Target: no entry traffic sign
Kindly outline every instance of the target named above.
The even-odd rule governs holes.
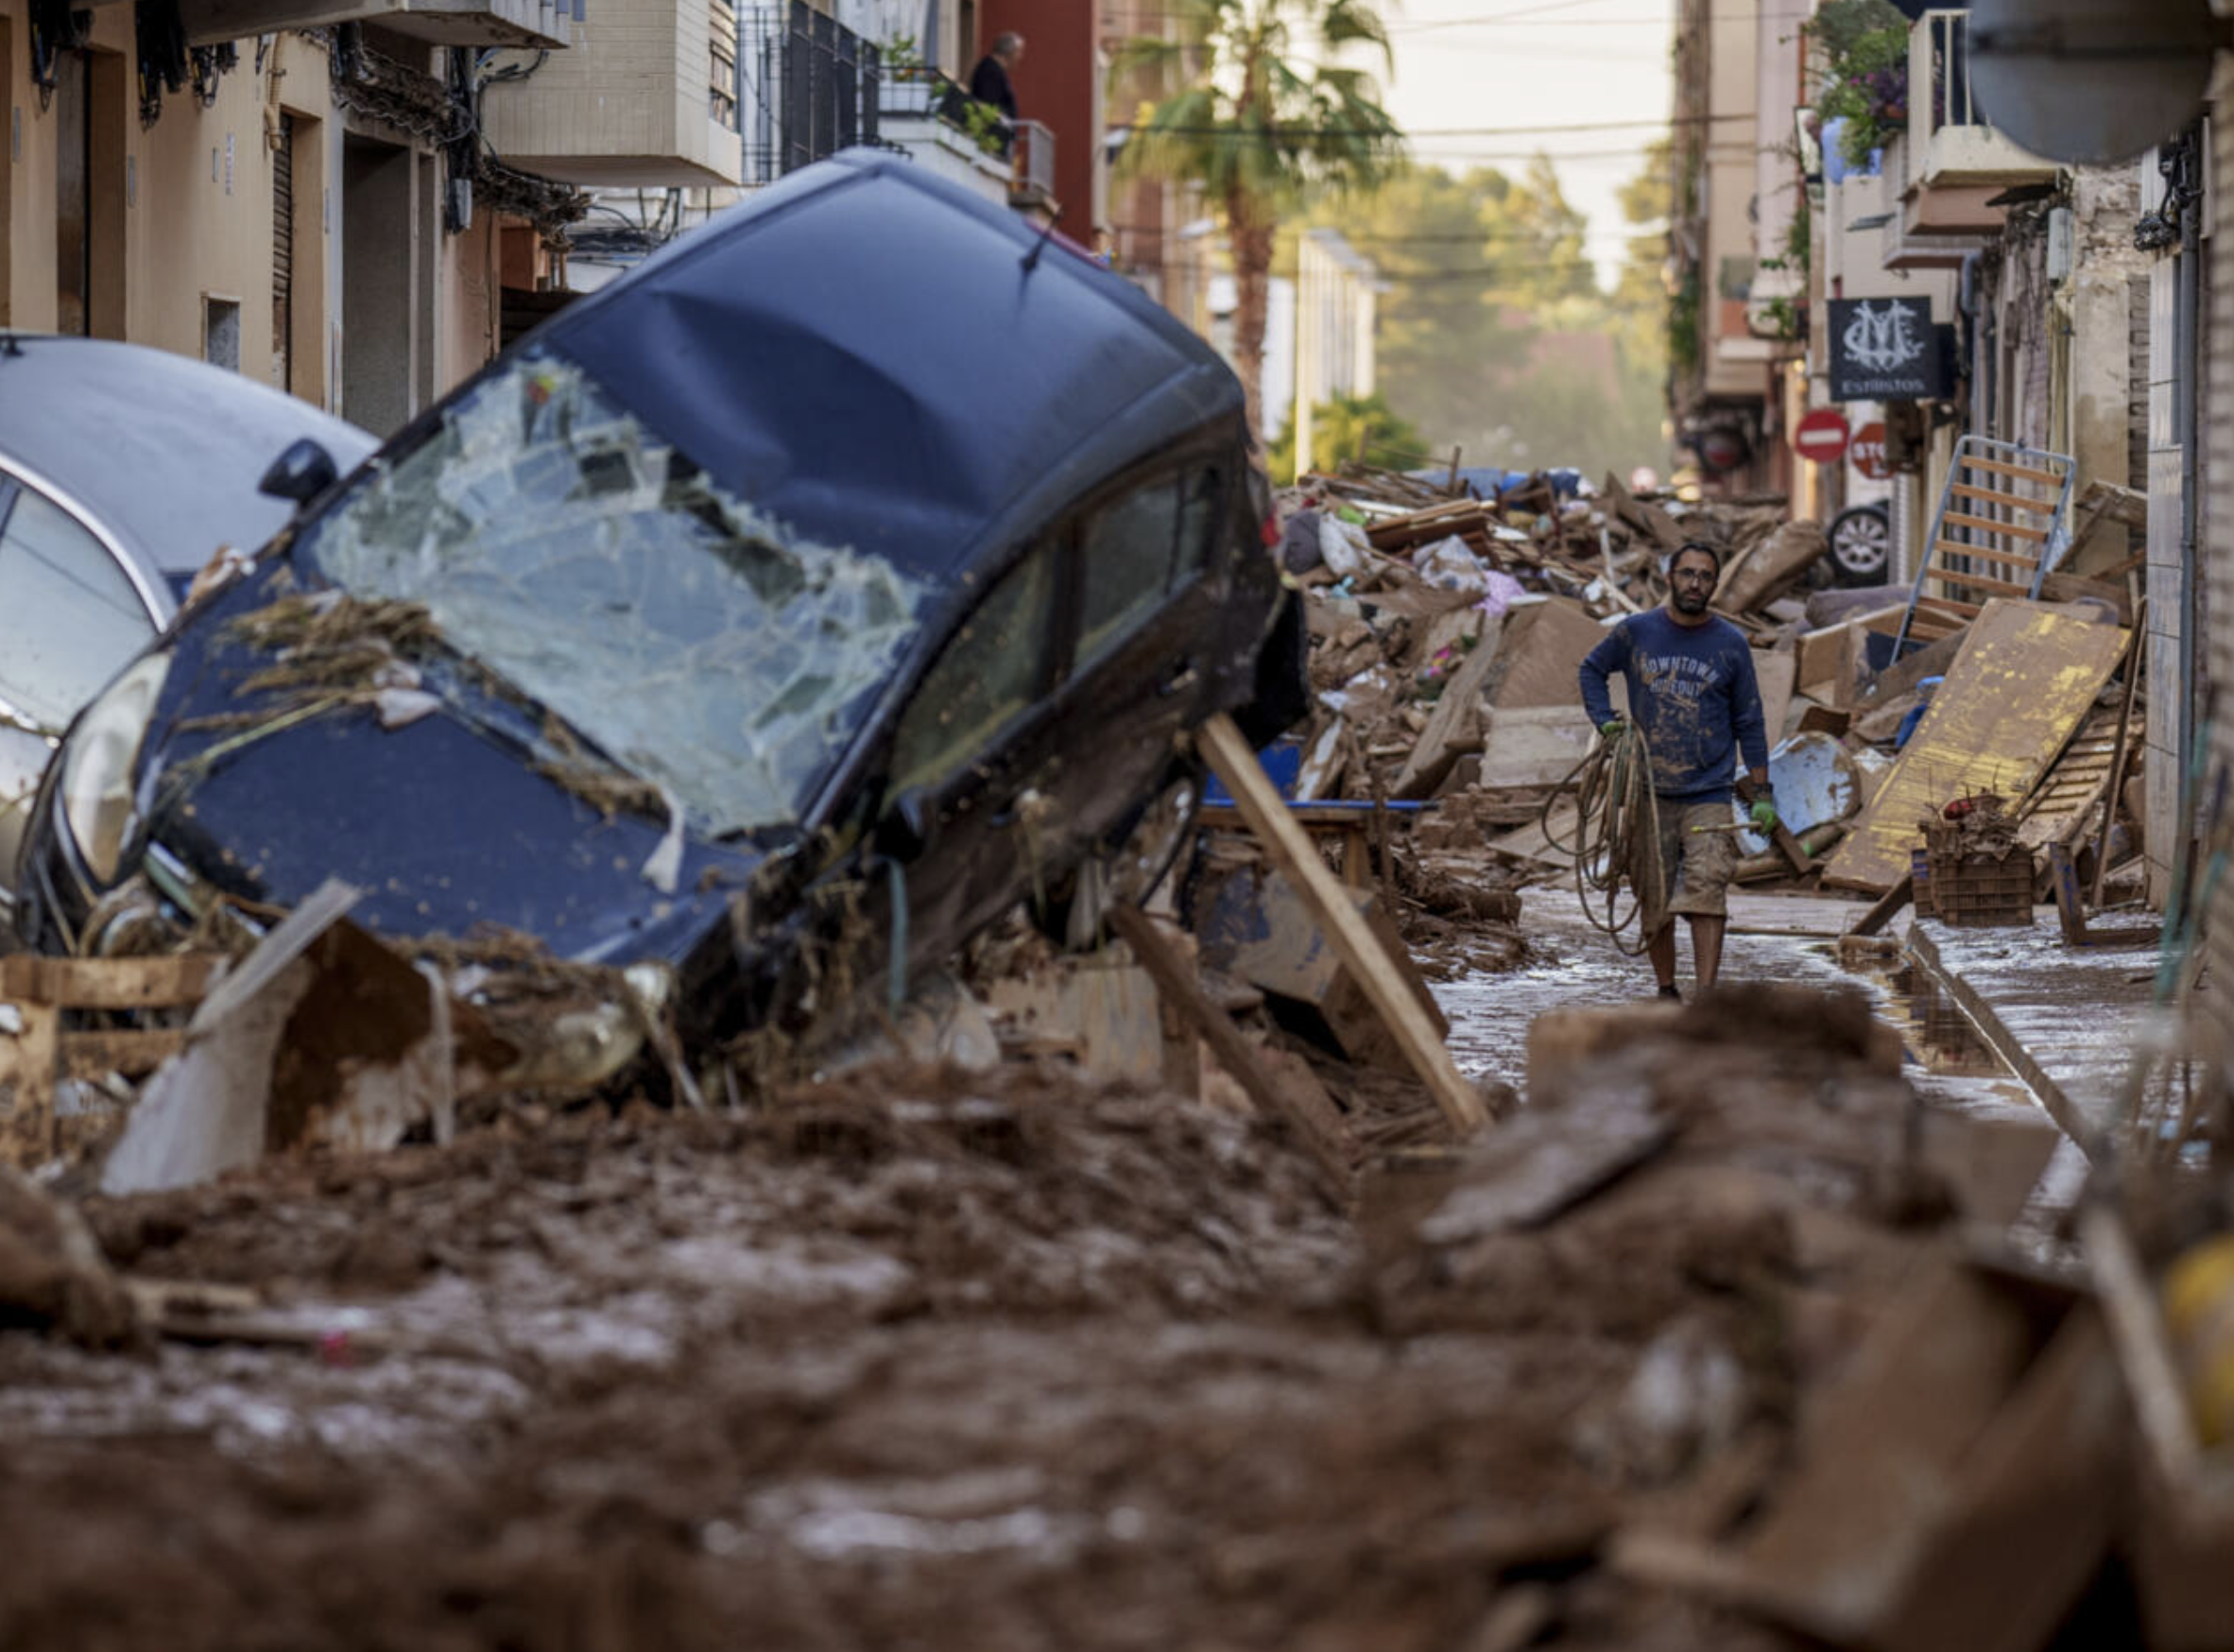
[[[1850,456],[1857,472],[1865,478],[1875,481],[1886,480],[1890,473],[1886,459],[1886,431],[1882,422],[1872,422],[1860,429],[1853,437]]]
[[[1845,416],[1837,408],[1817,408],[1805,416],[1792,434],[1792,446],[1800,456],[1819,464],[1834,463],[1845,454],[1851,429]]]

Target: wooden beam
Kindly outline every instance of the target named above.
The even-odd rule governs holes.
[[[1352,1170],[1337,1145],[1348,1141],[1349,1129],[1323,1093],[1310,1098],[1277,1081],[1256,1049],[1223,1010],[1208,999],[1191,967],[1159,932],[1154,922],[1134,907],[1118,903],[1108,912],[1108,923],[1155,982],[1165,1002],[1189,1022],[1258,1108],[1267,1115],[1287,1119],[1343,1199],[1347,1199]]]
[[[2051,536],[2049,530],[2014,523],[2004,522],[1950,511],[1941,518],[1942,522],[1980,529],[2034,542],[2046,542]]]
[[[75,1008],[116,1010],[175,1007],[196,1003],[205,995],[229,959],[205,954],[158,957],[58,958],[21,955],[0,960],[0,1000],[51,1004]]]
[[[1949,490],[1951,494],[1986,503],[2024,509],[2034,513],[2054,516],[2058,508],[2054,503],[1957,482],[1950,484]]]
[[[2108,775],[2091,892],[2093,904],[2099,909],[2103,903],[2111,835],[2123,790],[2129,735],[2144,657],[2147,601],[2143,598],[2130,631],[2122,667],[2126,680],[2110,770]]]
[[[2032,481],[2058,489],[2063,487],[2067,479],[2064,473],[2010,464],[2005,462],[1966,456],[1961,461],[1962,466],[2022,480]]]
[[[1481,1096],[1457,1070],[1443,1042],[1373,933],[1297,825],[1230,714],[1220,714],[1203,726],[1197,736],[1212,769],[1223,783],[1274,864],[1297,890],[1342,962],[1390,1031],[1407,1061],[1453,1128],[1469,1135],[1488,1122]]]
[[[1390,795],[1399,800],[1413,800],[1430,793],[1448,774],[1468,742],[1469,718],[1474,719],[1477,727],[1482,692],[1497,654],[1496,640],[1485,633],[1445,686],[1404,766],[1392,786]]]
[[[1934,542],[1933,550],[1944,555],[1968,557],[2009,566],[2020,567],[2029,571],[2037,566],[2038,557],[2033,554],[2011,552],[1968,542],[1942,539]],[[1944,574],[1943,566],[1935,561],[1933,566],[1933,574]]]
[[[1868,937],[1878,935],[1898,913],[1912,903],[1914,898],[1914,877],[1904,877],[1875,902],[1856,923],[1845,933],[1851,936]]]

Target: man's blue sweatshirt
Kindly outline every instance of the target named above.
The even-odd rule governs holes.
[[[1750,648],[1738,628],[1715,615],[1697,628],[1680,625],[1662,607],[1624,619],[1588,655],[1580,670],[1581,697],[1594,725],[1602,726],[1614,717],[1607,687],[1609,675],[1619,670],[1625,678],[1630,718],[1650,743],[1656,793],[1682,802],[1710,801],[1729,797],[1741,751],[1746,769],[1766,769],[1767,756],[1762,710]]]

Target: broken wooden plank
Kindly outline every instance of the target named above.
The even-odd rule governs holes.
[[[1500,650],[1479,644],[1446,685],[1390,794],[1401,800],[1421,798],[1432,793],[1470,742],[1478,745],[1478,722],[1483,689]]]
[[[1348,1194],[1352,1163],[1341,1145],[1349,1140],[1347,1127],[1323,1090],[1313,1095],[1299,1083],[1280,1084],[1230,1018],[1207,999],[1191,967],[1158,931],[1155,922],[1136,908],[1119,903],[1108,912],[1109,924],[1155,982],[1164,1000],[1189,1021],[1224,1067],[1265,1115],[1288,1120],[1342,1198]]]
[[[2026,796],[2087,714],[2126,642],[2122,629],[2092,624],[2047,605],[1996,600],[1975,621],[1936,695],[1887,779],[1824,871],[1827,886],[1883,893],[1907,874],[1918,819],[1961,793],[1993,790],[2015,800]]]
[[[219,955],[199,954],[160,957],[65,958],[20,955],[0,959],[0,998],[12,1002],[31,1001],[81,1009],[122,1010],[189,1006],[205,996],[230,960]]]
[[[1384,950],[1288,812],[1231,715],[1220,714],[1203,726],[1198,737],[1213,773],[1222,781],[1276,866],[1301,893],[1344,962],[1395,1036],[1408,1062],[1454,1129],[1469,1134],[1487,1122],[1482,1098],[1458,1072],[1446,1047]]]
[[[2097,848],[2096,865],[2091,892],[2094,906],[2101,907],[2108,868],[2110,839],[2130,749],[2140,745],[2133,725],[2138,687],[2145,666],[2147,645],[2145,624],[2148,606],[2145,598],[2139,603],[2124,663],[2125,686]]]
[[[1860,920],[1847,932],[1847,936],[1865,938],[1878,935],[1896,915],[1913,902],[1915,893],[1914,878],[1910,875],[1902,878],[1867,908]]]

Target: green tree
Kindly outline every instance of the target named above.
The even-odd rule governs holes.
[[[1338,394],[1313,409],[1313,448],[1318,466],[1331,472],[1342,460],[1359,459],[1381,468],[1401,470],[1418,468],[1432,461],[1418,426],[1397,413],[1380,391],[1363,398]],[[1267,451],[1267,468],[1274,482],[1283,486],[1296,480],[1297,433],[1292,417]]]
[[[1337,65],[1347,50],[1367,48],[1394,66],[1379,14],[1366,0],[1166,0],[1167,37],[1137,37],[1121,47],[1111,65],[1111,89],[1138,82],[1153,87],[1152,100],[1121,153],[1120,169],[1202,186],[1225,217],[1235,274],[1234,354],[1253,429],[1263,430],[1261,393],[1267,289],[1278,223],[1320,193],[1370,187],[1401,157],[1401,133],[1379,102],[1379,86],[1368,71]]]
[[[1319,202],[1309,215],[1312,226],[1339,229],[1374,264],[1383,290],[1378,306],[1376,382],[1426,433],[1438,459],[1455,443],[1480,462],[1496,462],[1505,425],[1506,384],[1527,369],[1539,330],[1583,324],[1595,299],[1595,274],[1585,253],[1588,220],[1568,202],[1549,163],[1539,160],[1518,177],[1484,167],[1457,176],[1434,166],[1401,166],[1373,190]]]

